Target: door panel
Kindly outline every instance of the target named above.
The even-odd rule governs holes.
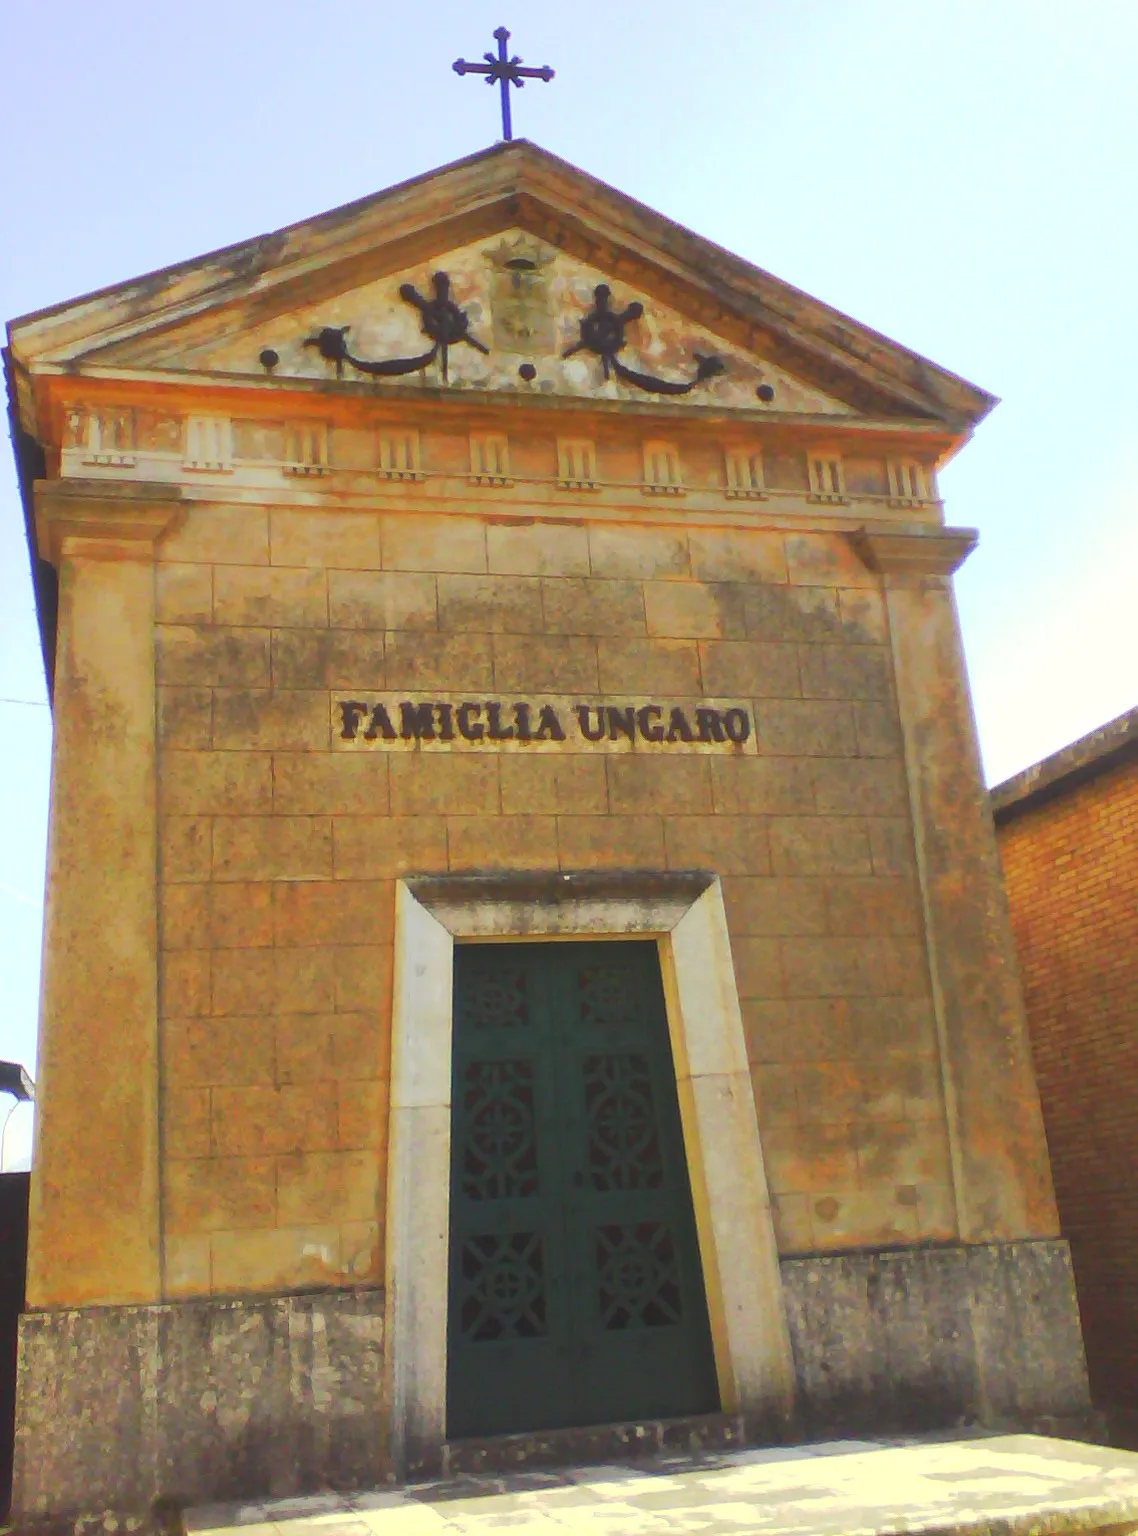
[[[566,1204],[570,1251],[581,1255],[581,1281],[572,1290],[584,1396],[593,1422],[710,1411],[718,1407],[704,1292],[656,944],[631,943],[564,945],[561,997],[567,1026],[565,1081],[571,1085],[579,1116],[573,1144],[584,1159]]]
[[[448,1314],[448,1434],[502,1433],[538,1411],[534,1399],[551,1391],[554,1402],[564,1402],[567,1390],[567,1318],[563,1224],[556,1198],[558,1142],[552,1120],[557,1097],[548,1008],[541,969],[522,945],[456,948],[452,1112],[450,1275]]]
[[[650,942],[581,943],[462,946],[456,948],[447,1432],[452,1437],[713,1411],[719,1404],[656,945]]]

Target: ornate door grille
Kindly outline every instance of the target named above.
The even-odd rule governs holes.
[[[465,945],[456,949],[448,1359],[448,1435],[456,1437],[713,1411],[719,1402],[657,953],[653,942]]]

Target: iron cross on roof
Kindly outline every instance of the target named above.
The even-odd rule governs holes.
[[[484,63],[468,62],[460,58],[453,65],[454,71],[461,76],[470,73],[486,75],[486,84],[500,84],[503,140],[511,141],[513,137],[509,88],[511,84],[520,88],[524,85],[525,78],[537,78],[549,83],[554,77],[554,70],[547,65],[540,68],[522,68],[519,56],[508,57],[506,45],[511,33],[505,28],[500,26],[493,34],[498,43],[498,57],[489,52],[484,54]]]

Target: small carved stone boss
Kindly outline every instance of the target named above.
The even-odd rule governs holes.
[[[494,344],[503,351],[535,356],[552,353],[555,346],[555,323],[547,269],[555,261],[555,253],[522,233],[511,240],[503,238],[496,247],[485,252],[490,271],[490,295]]]

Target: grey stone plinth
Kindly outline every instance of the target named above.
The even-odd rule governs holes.
[[[381,1406],[384,1297],[381,1290],[358,1290],[271,1298],[100,1308],[24,1315],[21,1321],[13,1518],[30,1521],[104,1510],[147,1512],[160,1497],[180,1504],[376,1486],[385,1478]]]
[[[355,1497],[205,1508],[186,1512],[188,1536],[276,1536],[384,1536],[412,1532],[436,1536],[484,1536],[491,1531],[560,1532],[562,1536],[692,1536],[896,1536],[899,1531],[924,1536],[1127,1536],[1138,1534],[1138,1456],[1094,1446],[1026,1435],[935,1440],[901,1446],[849,1440],[791,1448],[668,1453],[627,1466],[576,1465],[560,1471],[473,1474]]]
[[[297,1296],[29,1314],[22,1319],[14,1514],[25,1523],[112,1510],[147,1512],[160,1497],[184,1505],[376,1488],[388,1478],[386,1423],[382,1405],[384,1296],[378,1289]],[[1069,1255],[1063,1241],[867,1251],[783,1259],[781,1270],[796,1371],[798,1436],[908,1434],[977,1427],[1085,1434],[1093,1427]],[[525,1466],[549,1461],[548,1437],[516,1437],[518,1445],[454,1447],[457,1464]],[[769,1428],[730,1420],[732,1442],[769,1438]],[[626,1455],[586,1430],[587,1455]]]
[[[806,1434],[924,1432],[972,1425],[1086,1434],[1093,1425],[1077,1305],[1068,1246],[1058,1239],[982,1245],[872,1251],[783,1259],[781,1270],[797,1374],[799,1423]]]

